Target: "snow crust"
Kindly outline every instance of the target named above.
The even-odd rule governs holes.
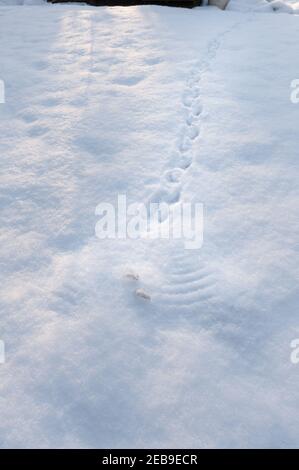
[[[290,361],[290,341],[299,335],[298,310],[298,106],[290,102],[290,82],[299,76],[298,16],[255,13],[266,3],[238,1],[225,12],[212,8],[199,8],[192,11],[151,6],[126,8],[94,8],[84,5],[1,6],[0,10],[1,52],[1,79],[5,81],[6,104],[0,104],[2,221],[1,230],[1,340],[5,341],[6,363],[0,365],[0,439],[2,448],[19,447],[90,447],[285,448],[298,446],[298,370]],[[156,200],[203,202],[205,209],[204,245],[199,251],[185,250],[179,241],[98,240],[95,236],[95,208],[99,202],[115,202],[118,194],[126,194],[129,202]]]

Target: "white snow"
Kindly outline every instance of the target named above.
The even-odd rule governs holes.
[[[299,106],[290,102],[291,82],[299,75],[299,16],[266,12],[261,1],[234,1],[225,13],[212,7],[189,10],[151,6],[123,8],[94,8],[84,5],[0,6],[1,55],[0,79],[5,81],[6,104],[0,104],[2,221],[1,228],[1,320],[0,339],[5,342],[6,363],[0,365],[0,438],[2,448],[145,447],[209,448],[214,447],[298,447],[298,368],[290,362],[290,342],[299,335],[298,306],[298,126]],[[173,201],[203,202],[205,209],[204,246],[199,250],[186,250],[179,240],[100,240],[95,237],[95,207],[101,202],[115,202],[119,194],[126,194],[129,202]]]
[[[229,4],[227,8],[228,11],[233,11],[248,12],[252,11],[261,12],[271,12],[273,11],[283,13],[299,13],[299,4],[298,0],[230,0]]]

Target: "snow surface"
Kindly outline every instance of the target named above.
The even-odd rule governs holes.
[[[270,12],[274,11],[282,13],[299,13],[299,4],[298,0],[230,0],[230,1],[227,7],[227,11],[233,11],[248,12],[252,11],[261,12]]]
[[[251,11],[263,11],[263,10],[268,12],[273,10],[286,13],[299,13],[299,0],[230,0],[227,10],[232,11],[246,12]],[[44,4],[47,0],[0,0],[0,5],[40,5]],[[204,6],[208,4],[208,0],[204,0],[203,4]]]
[[[149,6],[125,8],[94,8],[84,5],[2,6],[0,10],[1,52],[1,74],[6,86],[6,104],[0,104],[2,221],[1,228],[1,338],[6,344],[6,363],[0,366],[0,441],[3,448],[18,447],[195,447],[298,447],[298,368],[290,362],[290,341],[299,335],[298,306],[298,107],[290,102],[290,84],[299,74],[299,18],[295,15],[257,14],[252,2],[231,1],[230,9],[224,13],[212,7],[187,10]],[[94,235],[96,205],[101,202],[115,202],[117,194],[126,194],[129,201],[171,200],[203,202],[205,207],[204,246],[197,252],[185,250],[179,241],[100,241]],[[151,302],[134,294],[136,289],[151,295]],[[168,178],[174,169],[179,178]]]

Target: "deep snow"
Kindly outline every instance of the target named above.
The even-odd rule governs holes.
[[[0,435],[1,447],[298,447],[298,368],[290,362],[290,341],[299,336],[298,307],[298,107],[290,102],[290,84],[299,74],[299,21],[296,15],[269,13],[241,0],[233,2],[225,13],[213,8],[201,8],[191,11],[158,7],[96,8],[80,5],[4,6],[0,8],[1,74],[6,86],[6,104],[0,104],[2,221],[1,228],[1,338],[6,343],[6,363],[1,365]],[[99,241],[95,236],[95,208],[101,201],[114,202],[118,194],[126,194],[129,201],[170,200],[174,191],[178,200],[203,202],[205,207],[204,247],[194,253],[175,241]],[[151,302],[133,295],[137,288],[151,295]],[[174,169],[180,177],[170,182],[169,175]]]

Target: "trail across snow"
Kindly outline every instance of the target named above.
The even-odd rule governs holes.
[[[240,0],[224,12],[211,8],[188,10],[148,6],[125,8],[96,8],[80,5],[4,6],[0,7],[1,60],[0,77],[6,84],[6,104],[0,104],[2,221],[1,230],[1,338],[6,344],[6,363],[0,365],[0,438],[2,447],[150,447],[298,447],[299,412],[297,407],[299,382],[296,366],[290,362],[290,341],[299,336],[298,309],[298,163],[298,106],[290,102],[290,83],[298,77],[299,63],[298,55],[299,25],[297,16],[254,11]],[[202,202],[205,209],[204,245],[200,250],[186,250],[180,240],[100,240],[95,237],[95,207],[101,202],[115,203],[119,194],[125,194],[129,202]]]
[[[165,171],[161,179],[161,185],[150,198],[148,202],[174,204],[180,201],[180,195],[182,187],[182,181],[185,171],[189,169],[194,159],[194,152],[193,148],[200,134],[201,116],[204,111],[201,96],[201,88],[200,83],[202,78],[209,68],[211,62],[216,56],[217,52],[220,47],[222,38],[227,34],[231,33],[236,27],[240,27],[246,22],[250,20],[250,16],[244,18],[212,40],[208,43],[206,52],[203,57],[192,66],[186,82],[186,86],[182,96],[182,100],[184,107],[184,115],[185,121],[173,148],[171,148],[171,156],[169,164],[170,168]]]

